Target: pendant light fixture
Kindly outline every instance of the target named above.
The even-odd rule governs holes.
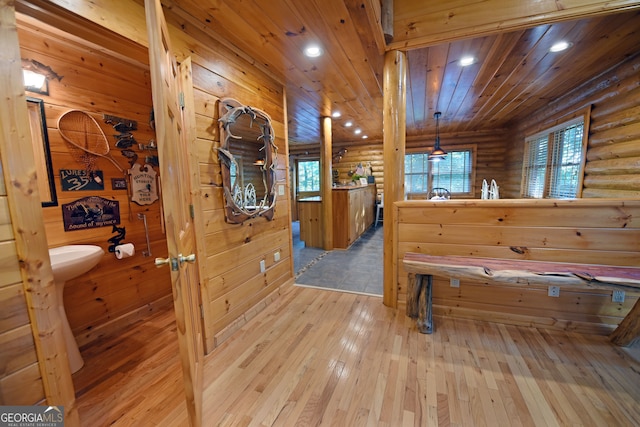
[[[436,131],[435,144],[432,152],[429,155],[427,159],[437,161],[446,159],[447,152],[440,147],[439,123],[439,119],[441,115],[441,112],[435,112],[434,117],[436,120]]]

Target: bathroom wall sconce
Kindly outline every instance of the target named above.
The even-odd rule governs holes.
[[[49,95],[48,86],[48,81],[45,75],[34,72],[34,71],[23,69],[23,75],[25,90],[36,93],[45,95]]]

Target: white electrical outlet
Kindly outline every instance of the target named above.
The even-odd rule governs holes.
[[[266,270],[266,265],[265,260],[261,260],[260,263],[260,269],[261,273],[264,273]]]
[[[450,286],[454,288],[459,288],[460,286],[460,281],[459,279],[451,278],[450,281]]]
[[[625,292],[621,290],[614,290],[612,296],[612,302],[617,303],[623,303],[625,300]]]
[[[285,185],[281,184],[279,185],[278,186],[278,194],[279,196],[283,196],[285,193]]]
[[[560,288],[557,286],[549,286],[548,289],[548,296],[555,297],[559,297],[560,293]]]
[[[274,254],[274,262],[276,262],[280,261],[280,252],[278,251],[277,250]]]

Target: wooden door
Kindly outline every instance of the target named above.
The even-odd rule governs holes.
[[[202,372],[204,356],[199,304],[199,285],[193,220],[191,216],[191,183],[189,169],[189,150],[193,143],[194,132],[183,123],[190,123],[183,115],[194,111],[186,111],[179,100],[185,98],[180,89],[192,91],[190,60],[184,61],[180,70],[171,51],[168,31],[159,0],[145,0],[145,5],[149,45],[150,63],[156,133],[162,182],[162,194],[169,259],[157,260],[157,264],[165,261],[171,269],[172,287],[187,406],[191,426],[200,426],[202,421]]]

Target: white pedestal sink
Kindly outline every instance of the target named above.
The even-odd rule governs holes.
[[[92,245],[69,245],[49,249],[49,253],[52,267],[58,301],[58,308],[62,324],[62,328],[65,339],[71,372],[74,373],[81,369],[84,363],[69,324],[63,302],[63,294],[65,282],[86,273],[96,266],[102,258],[104,251],[100,246]]]

